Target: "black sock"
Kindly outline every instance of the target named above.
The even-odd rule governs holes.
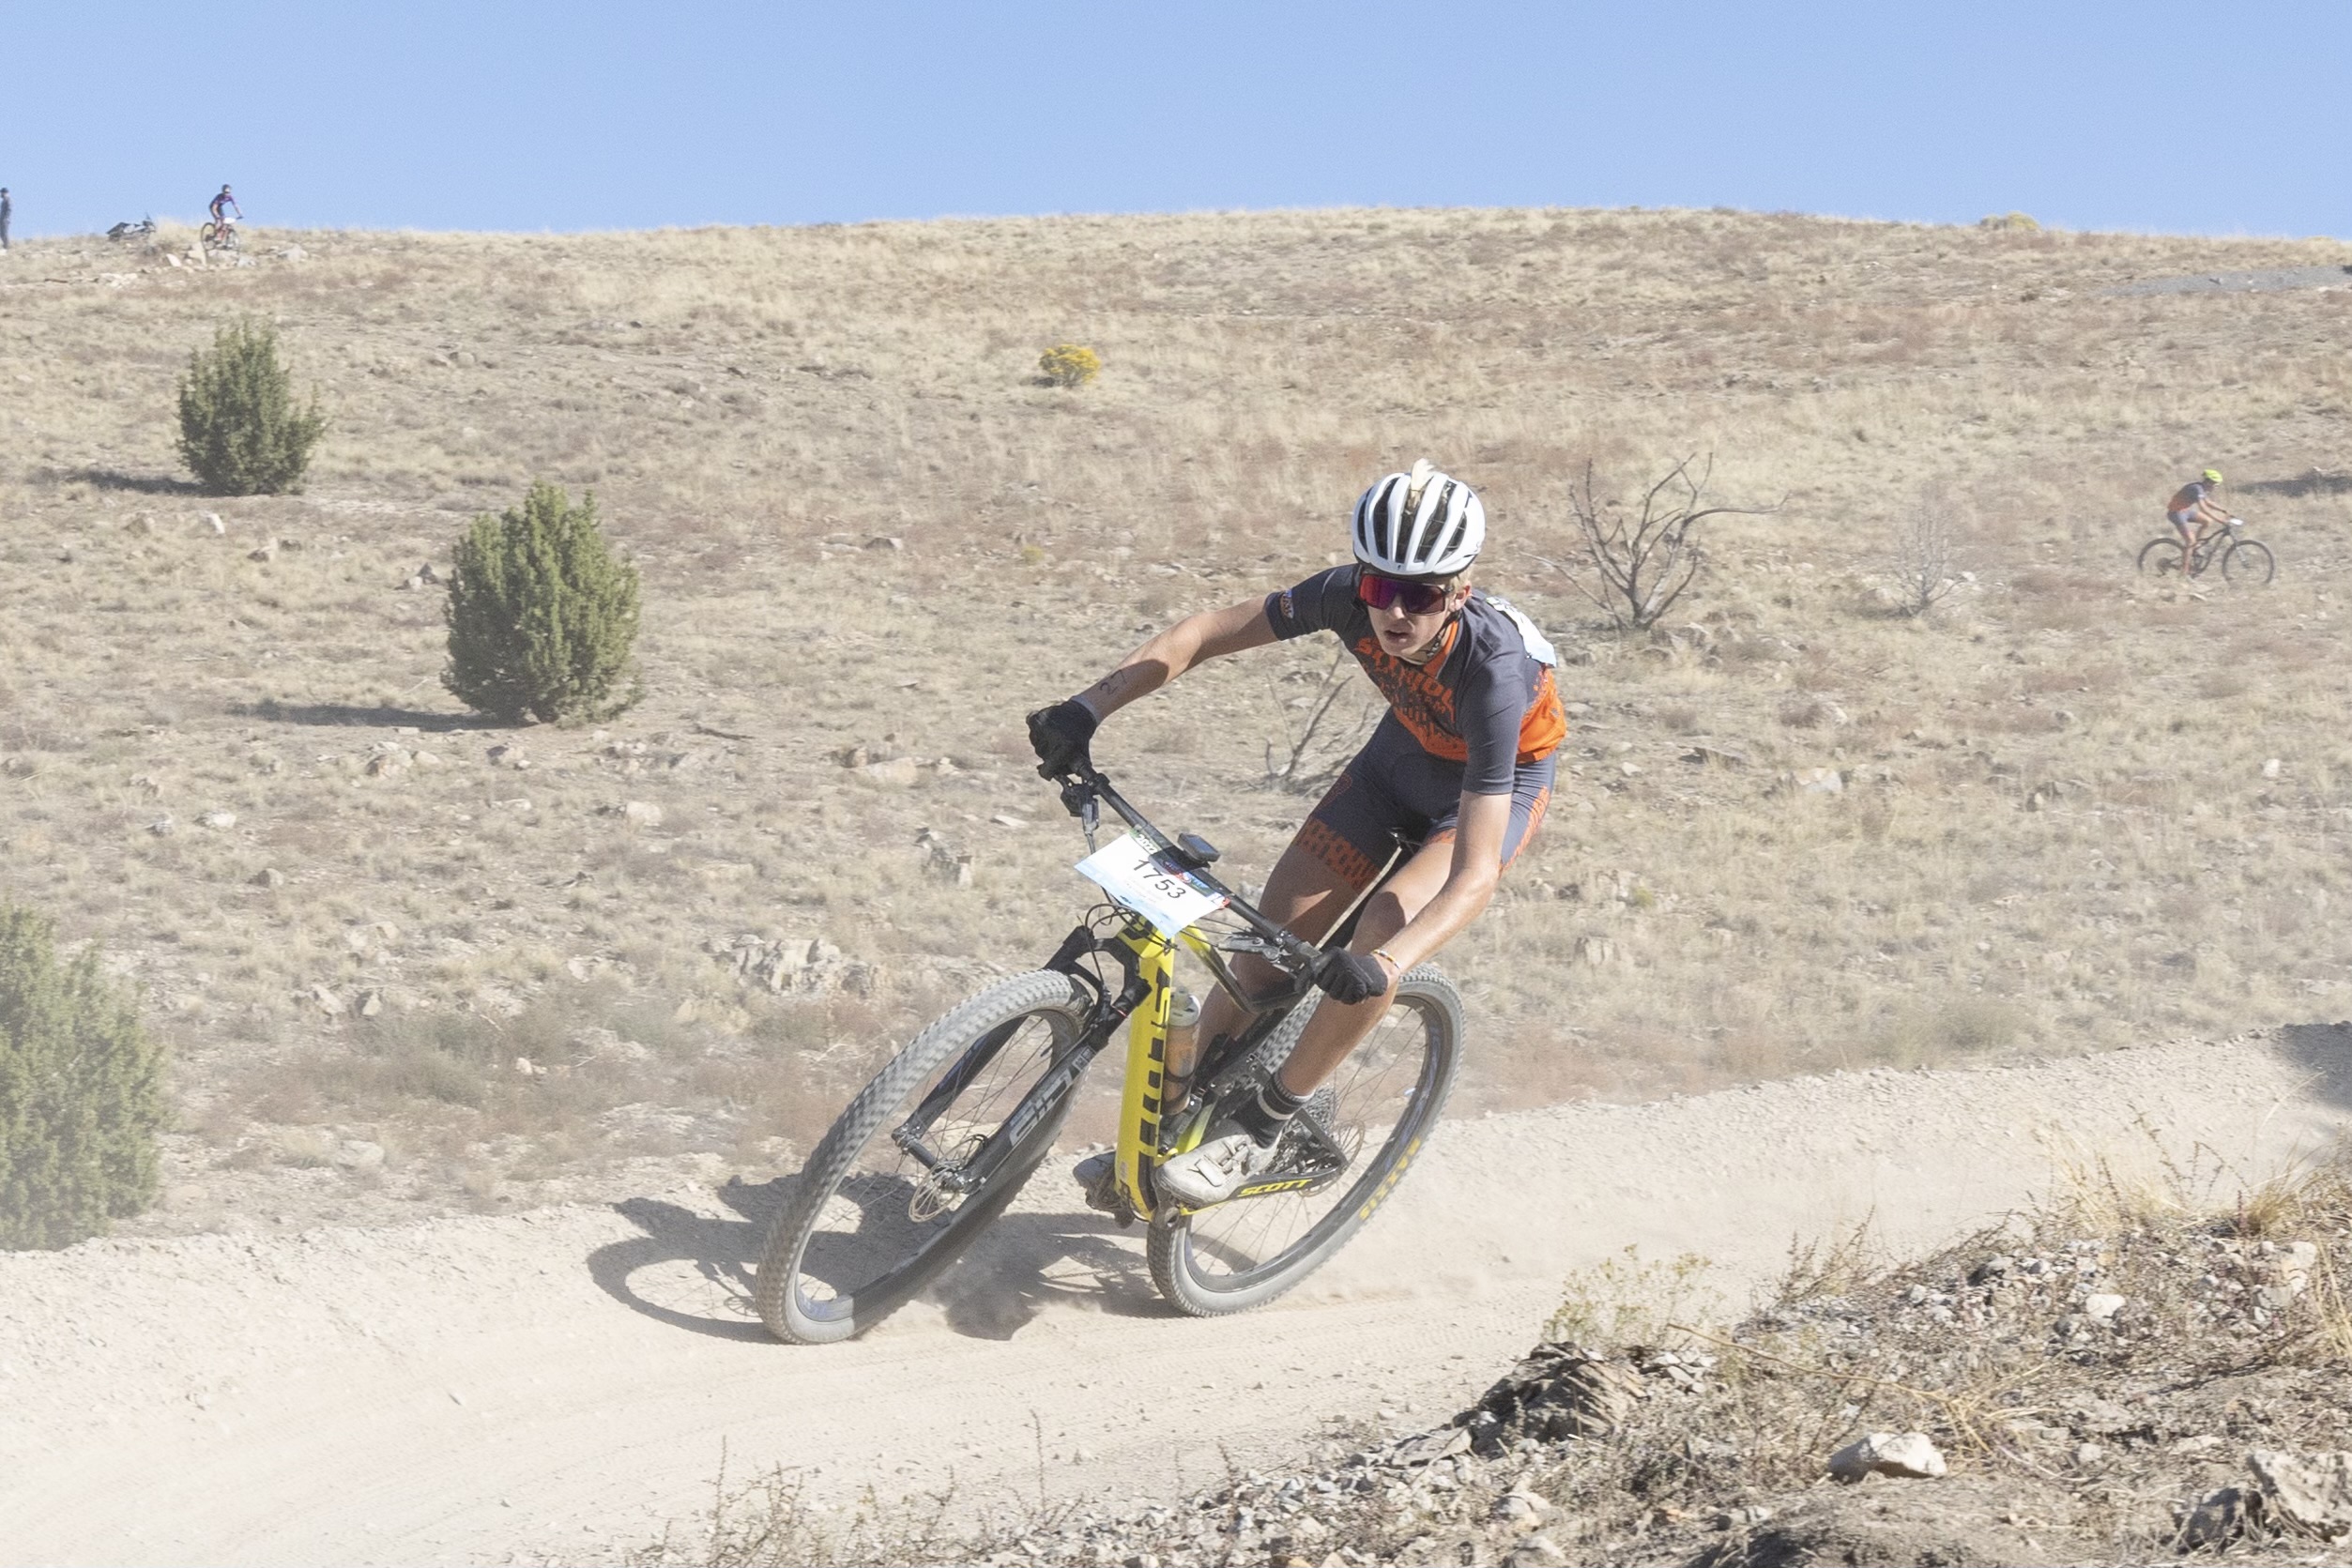
[[[1270,1146],[1275,1142],[1286,1125],[1305,1104],[1306,1097],[1293,1094],[1283,1086],[1277,1073],[1269,1077],[1257,1095],[1236,1111],[1233,1119],[1237,1127],[1247,1134],[1260,1146]]]

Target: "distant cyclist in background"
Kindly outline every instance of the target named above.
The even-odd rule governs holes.
[[[2231,520],[2227,511],[2214,499],[2222,483],[2222,476],[2216,468],[2205,468],[2198,479],[2184,485],[2167,501],[2166,517],[2181,537],[2182,569],[2184,579],[2191,573],[2192,552],[2212,528],[2226,527]]]

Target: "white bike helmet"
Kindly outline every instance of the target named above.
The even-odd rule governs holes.
[[[1414,578],[1453,576],[1470,567],[1483,545],[1485,527],[1483,506],[1471,487],[1437,470],[1425,459],[1416,463],[1411,472],[1388,474],[1367,490],[1356,504],[1352,525],[1356,559],[1383,574]]]

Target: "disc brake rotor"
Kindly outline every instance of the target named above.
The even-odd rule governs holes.
[[[908,1216],[916,1225],[926,1224],[959,1206],[965,1195],[948,1184],[941,1177],[945,1171],[960,1172],[968,1160],[977,1153],[986,1141],[984,1134],[969,1131],[957,1146],[943,1154],[939,1166],[925,1170],[915,1185],[908,1202]]]

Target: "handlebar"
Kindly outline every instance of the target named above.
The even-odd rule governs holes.
[[[1275,923],[1207,870],[1207,862],[1193,856],[1161,830],[1113,787],[1110,778],[1083,758],[1061,778],[1061,798],[1066,810],[1084,823],[1091,842],[1098,816],[1098,804],[1106,804],[1136,832],[1155,846],[1154,858],[1168,870],[1193,877],[1229,899],[1228,907],[1257,936],[1273,946],[1305,974],[1324,956],[1324,950]]]

